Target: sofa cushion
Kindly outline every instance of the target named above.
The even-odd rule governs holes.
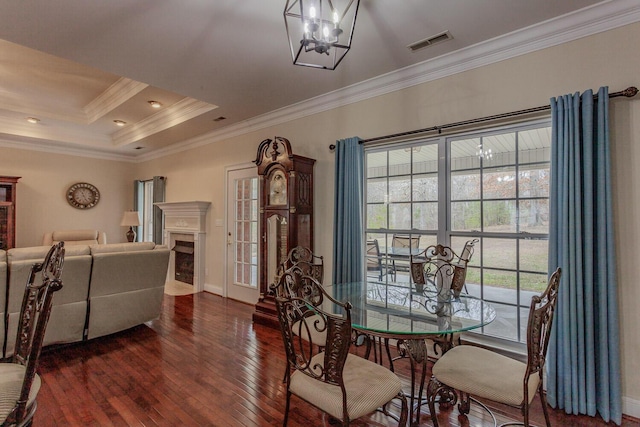
[[[99,231],[95,230],[67,230],[63,231],[54,231],[52,234],[52,239],[54,244],[61,241],[65,241],[73,242],[73,244],[98,244]]]
[[[8,262],[14,262],[18,261],[31,260],[34,262],[42,262],[50,248],[50,246],[35,246],[37,247],[17,248],[10,249],[7,253]],[[65,244],[65,257],[88,255],[92,254],[88,245],[78,245],[66,246]]]
[[[156,245],[154,242],[134,242],[130,243],[120,243],[100,245],[91,245],[90,247],[92,255],[106,253],[129,252],[141,251],[154,249]]]

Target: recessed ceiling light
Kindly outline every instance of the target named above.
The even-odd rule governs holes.
[[[114,120],[113,122],[118,126],[122,127],[126,125],[126,122],[121,120]]]
[[[151,100],[147,102],[154,108],[161,108],[162,106],[162,104],[160,102],[152,100]]]
[[[40,121],[38,118],[33,117],[29,117],[25,119],[30,123],[36,124],[37,123]]]

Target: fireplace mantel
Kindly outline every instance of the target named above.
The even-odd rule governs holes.
[[[194,241],[194,277],[193,284],[195,292],[200,292],[204,290],[205,274],[205,266],[206,260],[205,256],[206,238],[206,214],[212,202],[203,201],[189,201],[185,202],[169,202],[155,203],[163,212],[163,244],[167,245],[171,249],[175,244],[176,239],[181,240]],[[175,271],[175,255],[172,251],[168,277],[174,277]]]

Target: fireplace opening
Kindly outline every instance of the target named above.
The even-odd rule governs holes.
[[[176,240],[173,248],[172,249],[175,253],[175,280],[192,285],[194,281],[194,242]]]

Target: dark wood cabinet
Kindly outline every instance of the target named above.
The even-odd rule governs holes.
[[[17,183],[20,177],[8,176],[0,176],[0,249],[5,250],[15,247],[15,223],[16,201],[16,189]]]
[[[259,255],[260,287],[260,296],[253,317],[254,322],[276,326],[278,321],[275,306],[275,300],[269,294],[269,287],[276,278],[278,267],[286,258],[290,250],[297,246],[303,246],[313,250],[313,167],[316,160],[292,154],[290,141],[281,137],[262,141],[259,146],[255,162],[258,168],[260,194],[259,199],[259,207],[261,234]]]

